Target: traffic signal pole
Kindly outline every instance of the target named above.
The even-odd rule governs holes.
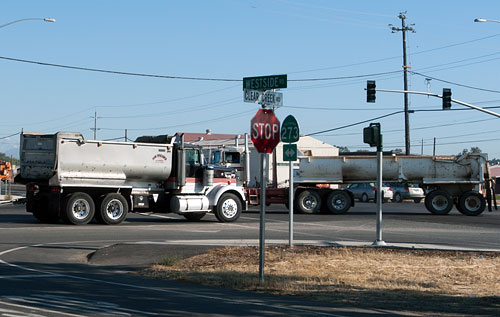
[[[431,96],[439,98],[443,98],[443,95],[432,93],[416,91],[399,90],[381,89],[376,89],[376,91],[385,92],[404,93],[413,94],[417,94]],[[471,108],[480,111],[500,118],[500,114],[494,112],[465,102],[455,99],[451,99],[452,102]]]

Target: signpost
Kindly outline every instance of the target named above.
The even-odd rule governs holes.
[[[273,110],[267,109],[259,109],[254,117],[251,121],[251,139],[258,152],[261,153],[261,184],[260,205],[261,209],[260,214],[260,226],[259,249],[259,276],[262,283],[264,282],[264,266],[265,244],[265,209],[267,176],[266,171],[267,154],[272,152],[280,140],[280,123],[278,119],[274,114]]]
[[[293,187],[293,161],[297,161],[297,145],[292,143],[299,141],[300,136],[299,131],[299,127],[298,123],[295,118],[291,114],[284,119],[281,129],[281,141],[289,143],[283,145],[283,161],[289,161],[289,247],[292,248],[293,246],[293,198],[294,194]]]
[[[278,75],[243,78],[244,101],[261,104],[262,109],[259,109],[251,121],[251,139],[258,152],[261,153],[261,181],[260,204],[260,223],[259,246],[259,279],[262,284],[264,280],[265,239],[265,215],[267,178],[266,171],[266,163],[268,160],[268,154],[273,152],[276,146],[280,141],[280,123],[273,110],[264,108],[268,106],[278,107],[283,105],[283,94],[272,90],[287,87],[287,75]]]

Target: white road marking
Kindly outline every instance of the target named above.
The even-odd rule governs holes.
[[[0,304],[8,306],[10,306],[27,309],[41,311],[41,312],[52,313],[69,316],[78,317],[85,317],[85,315],[80,315],[62,312],[60,311],[51,310],[37,307],[11,303],[3,301],[0,301]],[[42,315],[27,314],[26,316],[32,317],[36,316],[40,316]],[[16,316],[18,316],[19,312],[17,312]]]

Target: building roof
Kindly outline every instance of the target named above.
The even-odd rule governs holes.
[[[494,165],[496,166],[491,166],[490,168],[491,176],[494,177],[500,177],[500,165]]]
[[[177,136],[178,135],[184,134],[184,141],[187,142],[198,142],[204,140],[204,141],[215,140],[233,140],[233,142],[236,137],[241,137],[240,135],[236,134],[213,134],[209,131],[205,132],[207,133],[189,133],[177,132]]]

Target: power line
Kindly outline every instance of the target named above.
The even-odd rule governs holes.
[[[438,81],[454,85],[466,88],[478,90],[488,92],[496,93],[500,93],[500,91],[496,90],[485,89],[471,86],[466,85],[440,79],[423,74],[418,72],[412,71],[410,71],[410,73],[421,76],[423,77],[432,79]]]
[[[95,72],[115,74],[118,75],[124,75],[133,76],[148,77],[168,79],[193,80],[204,81],[213,81],[236,82],[241,82],[241,79],[210,78],[196,77],[177,76],[152,74],[138,73],[118,71],[100,69],[84,67],[66,65],[49,63],[29,60],[14,58],[0,56],[0,59],[19,62],[55,67],[62,68],[78,70]]]
[[[137,131],[156,130],[173,128],[186,126],[190,125],[199,124],[216,121],[225,120],[225,119],[237,117],[249,114],[249,113],[253,113],[255,112],[254,108],[253,110],[247,111],[242,112],[230,115],[226,115],[219,117],[218,117],[211,119],[194,122],[189,123],[185,123],[168,126],[161,127],[143,128],[127,128],[128,131]],[[99,128],[102,130],[108,130],[113,131],[120,130],[122,131],[126,129],[122,128]]]
[[[18,132],[4,137],[0,137],[0,140],[9,138],[10,137],[17,136],[15,135],[20,135],[20,132]]]
[[[168,75],[149,74],[143,73],[137,73],[120,71],[100,69],[86,67],[74,66],[50,63],[15,58],[0,56],[0,59],[19,62],[34,64],[45,66],[55,67],[78,70],[96,72],[130,76],[149,77],[167,79],[192,80],[203,81],[212,81],[235,82],[242,82],[242,79],[215,78],[199,77],[176,76]],[[287,81],[294,82],[325,81],[358,78],[376,76],[384,75],[401,72],[402,71],[394,71],[379,73],[357,75],[337,77],[316,78],[296,79],[290,79]]]
[[[391,113],[381,116],[366,120],[354,123],[336,128],[330,129],[312,133],[306,134],[304,135],[306,136],[310,136],[324,133],[346,128],[350,127],[364,123],[379,119],[394,115],[400,113],[405,112],[403,111],[397,111],[392,113]]]

